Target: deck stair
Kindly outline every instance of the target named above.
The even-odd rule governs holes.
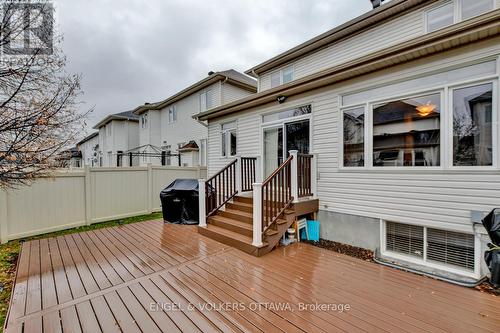
[[[295,220],[295,211],[292,209],[287,209],[280,217],[275,224],[264,232],[263,237],[263,246],[257,247],[252,245],[253,201],[252,197],[235,195],[232,200],[226,203],[225,208],[218,211],[214,215],[209,217],[207,221],[207,227],[199,227],[199,233],[228,245],[239,249],[252,255],[261,256],[271,251],[278,243],[286,231],[292,224]]]

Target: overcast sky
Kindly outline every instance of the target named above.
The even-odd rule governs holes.
[[[63,48],[68,60],[68,72],[83,74],[84,100],[87,108],[96,107],[89,121],[89,128],[107,115],[132,109],[146,102],[153,102],[161,100],[205,77],[210,70],[218,71],[233,68],[242,72],[259,63],[371,9],[370,0],[174,0],[58,0],[58,17],[60,29],[64,37]]]

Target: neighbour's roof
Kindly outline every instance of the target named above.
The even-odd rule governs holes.
[[[109,122],[113,120],[125,120],[138,122],[139,120],[139,116],[133,113],[133,111],[124,111],[126,112],[115,113],[117,114],[112,114],[108,116],[102,120],[92,128],[97,129],[105,125]]]
[[[193,139],[186,144],[177,150],[180,151],[186,151],[199,150],[199,146],[197,144]]]
[[[58,160],[63,160],[71,158],[77,158],[82,157],[82,154],[80,150],[75,146],[76,147],[72,147],[61,152],[56,158]]]
[[[348,37],[366,29],[370,29],[379,24],[424,3],[431,3],[439,0],[393,0],[378,7],[341,25],[334,28],[307,41],[278,55],[255,66],[244,72],[247,74],[256,77],[264,72],[279,66],[290,62],[306,54],[316,51],[341,39]]]
[[[97,132],[93,132],[93,133],[87,136],[76,144],[79,145],[80,145],[87,141],[88,141],[97,136],[98,136],[99,133]]]
[[[227,82],[252,92],[257,92],[257,84],[256,80],[248,76],[233,69],[223,71],[215,72],[210,72],[210,75],[188,87],[162,101],[154,103],[146,103],[133,110],[134,114],[139,115],[148,110],[159,110],[208,86],[216,82],[223,80],[227,80]]]

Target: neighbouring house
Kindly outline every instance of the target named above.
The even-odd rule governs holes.
[[[78,149],[81,153],[82,157],[82,166],[89,166],[94,167],[99,165],[100,150],[99,149],[99,132],[94,132],[83,139],[79,142],[77,144]]]
[[[58,154],[57,158],[56,156],[56,161],[57,167],[64,168],[80,168],[83,166],[82,161],[82,155],[79,149],[75,146],[65,150]]]
[[[139,145],[139,116],[135,115],[132,111],[127,111],[110,115],[106,117],[93,127],[98,130],[98,150],[96,166],[107,167],[118,167],[139,165],[139,161],[137,157],[130,158],[129,151]]]
[[[194,120],[193,115],[253,94],[257,91],[255,79],[231,69],[226,71],[214,72],[209,72],[206,78],[157,103],[147,103],[134,109],[134,114],[140,117],[139,144],[137,148],[133,150],[133,154],[139,158],[139,164],[144,165],[150,163],[154,165],[172,165],[189,166],[206,165],[208,131],[205,123]]]
[[[199,232],[258,255],[269,251],[283,235],[289,215],[317,217],[323,238],[377,251],[380,260],[456,279],[477,280],[488,272],[481,258],[489,239],[479,223],[484,213],[500,205],[499,67],[500,63],[500,0],[461,1],[457,0],[394,0],[379,6],[380,1],[375,1],[373,10],[251,68],[246,73],[258,79],[258,93],[198,114],[196,119],[208,122],[208,179],[201,194],[200,206],[204,211]],[[234,146],[226,140],[227,136],[234,137]]]

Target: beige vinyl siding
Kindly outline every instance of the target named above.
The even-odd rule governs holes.
[[[293,62],[294,68],[294,80],[310,75],[317,72],[349,61],[374,52],[420,36],[425,33],[425,12],[431,7],[436,6],[449,0],[443,0],[418,9],[371,29],[362,32],[349,38],[336,43],[313,53],[305,56]],[[273,69],[263,74],[259,79],[259,91],[263,91],[271,88],[271,82],[270,77],[271,73],[290,64],[287,64]],[[500,8],[500,0],[496,0],[496,8]]]
[[[321,210],[378,218],[399,222],[418,224],[468,232],[472,231],[471,210],[488,211],[498,206],[500,202],[500,174],[499,170],[485,171],[427,170],[406,169],[400,170],[359,170],[339,168],[339,149],[342,135],[339,130],[340,114],[340,96],[344,93],[358,91],[398,80],[404,80],[414,75],[435,72],[459,64],[500,54],[500,37],[397,67],[383,72],[365,76],[345,83],[320,89],[288,98],[285,104],[273,103],[209,123],[210,142],[210,150],[208,159],[210,175],[214,173],[229,161],[220,159],[220,145],[219,132],[221,122],[238,119],[238,149],[242,156],[248,153],[259,154],[261,149],[261,115],[272,111],[283,110],[308,103],[312,103],[312,151],[318,154],[318,194]]]
[[[224,83],[223,85],[222,83],[222,104],[227,104],[236,100],[243,98],[252,94],[253,93],[249,91],[228,83]]]

